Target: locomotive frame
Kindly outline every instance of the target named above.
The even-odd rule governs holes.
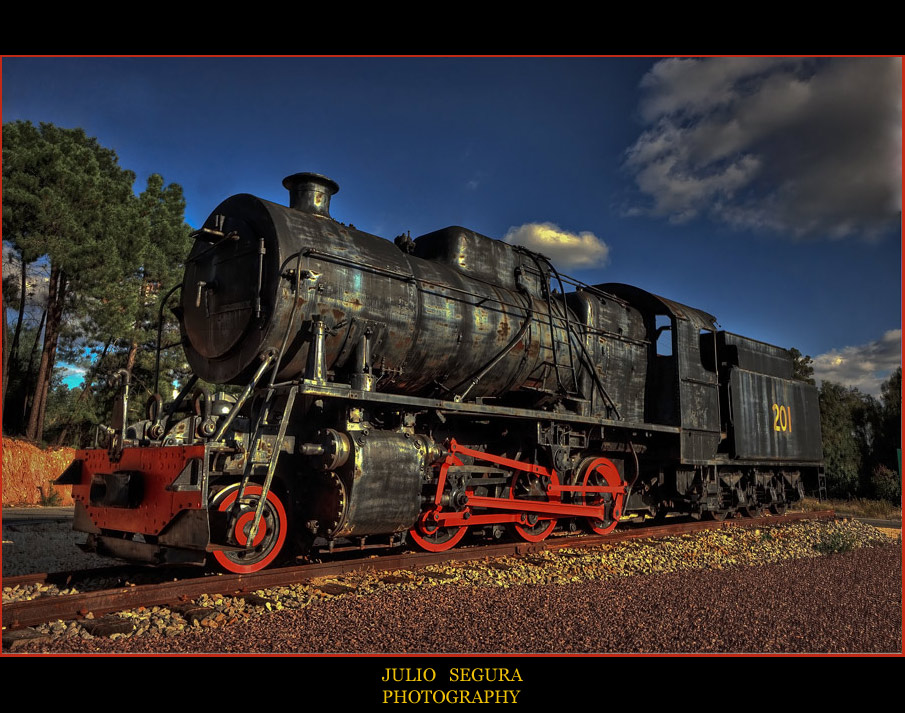
[[[614,283],[590,286],[560,275],[545,256],[457,227],[391,242],[333,221],[328,206],[339,186],[318,174],[296,174],[284,180],[292,201],[288,208],[242,194],[223,202],[195,235],[176,314],[194,376],[170,405],[152,396],[145,420],[127,426],[128,374],[102,448],[82,450],[57,483],[73,485],[76,529],[89,533],[89,545],[104,554],[135,560],[204,564],[209,558],[230,572],[252,572],[320,542],[326,547],[413,544],[429,551],[449,550],[470,532],[497,539],[508,531],[527,541],[541,541],[559,527],[609,533],[625,515],[662,517],[673,511],[717,519],[782,511],[822,475],[819,415],[815,388],[792,378],[792,357],[783,349],[719,330],[713,316],[634,287]],[[232,399],[197,388],[198,379],[246,386]]]

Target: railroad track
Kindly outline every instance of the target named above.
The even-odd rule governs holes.
[[[518,556],[568,548],[584,548],[636,539],[656,538],[716,529],[769,526],[803,520],[835,518],[835,511],[830,510],[765,517],[729,520],[722,522],[684,522],[653,526],[631,526],[606,535],[561,536],[534,543],[521,541],[454,549],[439,553],[404,553],[284,567],[249,574],[197,575],[177,580],[137,586],[127,586],[77,594],[40,597],[32,600],[7,604],[2,608],[2,624],[7,629],[19,629],[57,620],[83,619],[90,613],[96,616],[137,608],[166,605],[187,606],[193,599],[205,594],[246,595],[257,590],[290,585],[318,578],[333,577],[353,572],[416,569],[443,562],[463,562],[509,556]],[[54,581],[70,581],[76,573],[53,573],[4,578],[3,587]],[[95,576],[108,570],[94,570]]]

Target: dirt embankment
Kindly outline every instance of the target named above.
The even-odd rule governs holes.
[[[59,476],[74,459],[75,452],[74,448],[62,447],[51,448],[44,450],[26,442],[3,437],[2,448],[2,506],[53,504],[62,505],[73,505],[69,486],[55,486],[51,483]],[[54,491],[59,497],[58,502],[53,496]]]

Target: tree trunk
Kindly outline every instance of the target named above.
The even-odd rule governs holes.
[[[63,428],[56,442],[57,447],[65,444],[65,440],[70,427],[73,423],[71,416]],[[78,397],[73,408],[74,411],[84,398],[91,388],[90,384],[86,380]],[[81,437],[78,441],[81,442]],[[81,430],[79,435],[81,436]]]
[[[64,272],[52,265],[49,286],[48,303],[44,342],[32,407],[26,432],[27,438],[37,441],[43,439],[43,429],[47,398],[52,377],[63,312],[67,279]]]
[[[139,346],[138,342],[133,340],[130,345],[125,368],[128,373],[131,380]],[[148,283],[146,278],[143,278],[139,293],[139,312],[141,309],[147,294]],[[138,318],[132,327],[137,333],[141,326],[141,322]]]
[[[31,393],[35,372],[35,356],[38,350],[47,314],[46,307],[42,312],[38,326],[25,370],[24,388],[22,390],[22,400],[20,417],[17,423],[17,433],[22,433],[23,425],[27,423],[27,418],[29,411],[30,398],[34,397]]]
[[[5,405],[5,398],[8,381],[11,362],[17,359],[18,348],[24,317],[27,286],[26,264],[23,256],[20,253],[20,264],[21,268],[20,283],[20,297],[17,321],[12,343],[8,352],[4,352],[2,397]],[[4,317],[3,330],[4,344],[5,346],[8,329],[6,319],[6,306],[4,302],[3,319]]]
[[[139,346],[137,342],[133,341],[130,345],[130,349],[128,353],[127,358],[125,369],[129,374],[131,378],[135,363]]]
[[[9,364],[9,352],[7,314],[7,307],[5,299],[3,302],[2,315],[2,399],[3,408],[5,406],[5,400],[8,382]],[[2,408],[0,408],[0,415],[2,415]],[[0,417],[1,422],[3,417]]]
[[[90,393],[92,388],[91,383],[94,377],[109,349],[113,342],[108,340],[101,354],[95,363],[93,370],[86,373],[81,392],[76,402],[76,406],[82,401],[86,393]],[[73,422],[71,417],[62,430],[57,440],[57,445],[63,445],[69,429]],[[82,443],[82,429],[80,425],[79,430],[79,443]]]
[[[37,440],[43,440],[43,434],[47,400],[51,385],[53,373],[56,361],[56,353],[62,320],[67,280],[65,274],[61,270],[59,278],[58,298],[56,303],[55,318],[52,346],[49,358],[49,365],[45,375],[44,386],[40,406],[37,428]]]

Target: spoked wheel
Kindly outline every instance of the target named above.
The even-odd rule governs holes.
[[[262,515],[252,548],[243,550],[218,550],[213,552],[213,557],[219,566],[227,571],[235,573],[247,573],[256,572],[265,568],[276,560],[283,548],[288,530],[288,518],[284,507],[279,497],[270,489],[267,495]],[[244,547],[248,542],[248,533],[255,517],[255,512],[263,490],[260,485],[248,485],[240,505],[240,511],[229,537],[239,546]],[[214,497],[211,504],[211,510],[222,512],[229,512],[236,502],[239,490],[239,484],[233,484],[218,492]]]
[[[622,514],[624,499],[624,491],[615,494],[611,493],[592,493],[585,495],[584,504],[599,507],[602,502],[605,506],[606,517],[602,519],[598,518],[587,518],[586,523],[589,529],[596,534],[608,534],[614,530]],[[610,460],[603,458],[596,458],[583,466],[584,475],[583,485],[587,487],[620,487],[624,484],[617,468]]]
[[[430,552],[441,552],[453,548],[464,536],[468,529],[467,526],[444,527],[439,525],[434,511],[427,511],[420,516],[414,527],[410,529],[409,534],[419,547]]]
[[[716,510],[717,511],[710,510],[704,512],[704,518],[708,520],[720,522],[724,521],[730,515],[730,510],[726,509]]]
[[[515,476],[510,492],[510,499],[548,501],[547,484],[543,477],[520,470]],[[513,531],[522,539],[529,542],[538,542],[543,540],[551,534],[557,525],[557,519],[543,519],[535,513],[527,513],[525,524],[513,523]]]
[[[432,509],[425,510],[421,514],[413,527],[409,530],[409,534],[413,540],[421,549],[431,552],[441,552],[451,549],[463,538],[468,529],[468,526],[441,526],[437,516],[436,504]],[[457,456],[449,456],[441,468],[439,475],[440,480],[444,482],[444,490],[447,496],[454,499],[451,482],[446,480],[446,475],[450,466],[461,466],[462,462]]]
[[[784,501],[771,504],[769,508],[770,512],[776,515],[784,515],[788,508],[788,503]]]
[[[763,505],[759,503],[755,503],[755,504],[740,508],[739,511],[743,516],[753,518],[762,517],[764,513],[765,509]]]

